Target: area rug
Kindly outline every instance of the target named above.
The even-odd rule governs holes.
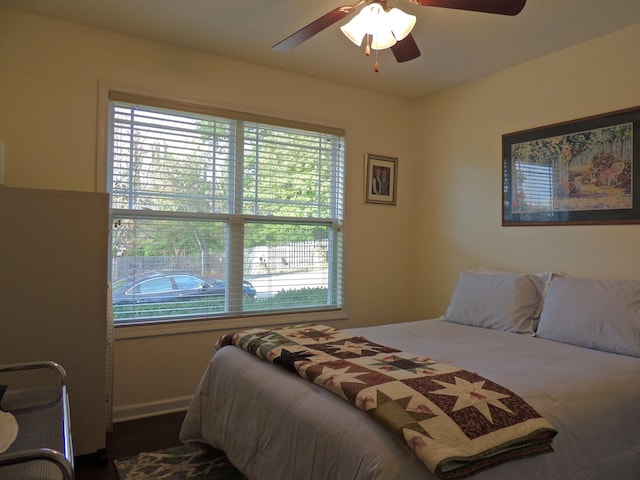
[[[114,461],[120,480],[247,480],[237,469],[236,470],[223,453],[200,449],[196,446],[180,446],[153,452],[142,452],[134,456]]]

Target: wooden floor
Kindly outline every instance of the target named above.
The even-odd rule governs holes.
[[[114,459],[127,457],[142,451],[152,451],[181,445],[178,436],[185,412],[177,413],[114,424],[113,432],[107,433],[106,448],[106,461],[98,462],[94,456],[78,457],[75,462],[76,472],[76,480],[118,480],[118,476],[113,463]]]

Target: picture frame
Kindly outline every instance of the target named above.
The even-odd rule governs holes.
[[[390,205],[395,206],[397,203],[397,189],[398,159],[396,158],[366,153],[365,156],[365,202],[369,204]]]
[[[503,135],[502,140],[503,165],[502,226],[591,225],[640,223],[640,106],[594,116]]]

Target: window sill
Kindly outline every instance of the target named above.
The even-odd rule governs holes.
[[[314,323],[323,323],[340,320],[344,320],[349,317],[344,310],[333,310],[329,311],[309,312],[300,312],[288,314],[281,314],[257,316],[247,316],[230,318],[184,321],[125,326],[115,326],[114,331],[114,337],[116,341],[121,340],[206,332],[229,331],[257,327]]]

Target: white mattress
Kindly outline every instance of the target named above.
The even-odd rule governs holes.
[[[637,480],[640,476],[640,359],[593,350],[522,335],[431,320],[348,330],[372,341],[473,371],[513,391],[525,399],[559,431],[552,444],[555,452],[508,463],[474,475],[473,479],[578,480],[607,478]],[[216,353],[203,376],[181,431],[181,440],[185,442],[204,442],[225,451],[231,462],[251,480],[317,480],[430,479],[435,478],[403,443],[363,412],[336,396],[286,370],[259,359],[237,347],[227,346]]]

